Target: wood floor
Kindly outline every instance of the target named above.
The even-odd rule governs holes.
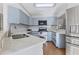
[[[54,44],[51,42],[47,42],[43,44],[43,54],[46,55],[65,55],[65,48],[56,48]]]

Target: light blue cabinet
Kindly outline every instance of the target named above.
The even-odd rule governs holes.
[[[34,22],[31,16],[29,18],[29,25],[33,25],[33,21]]]
[[[32,19],[30,19],[30,24],[33,25],[38,25],[38,21],[41,20],[46,20],[47,21],[47,25],[51,26],[52,25],[56,25],[57,23],[57,18],[52,16],[53,17],[32,17]],[[31,23],[31,21],[32,21],[32,22]]]
[[[30,25],[38,25],[38,22],[39,18],[37,17],[31,17],[30,20]]]
[[[52,32],[47,32],[47,41],[52,41]]]
[[[47,25],[51,26],[52,25],[56,25],[57,23],[57,18],[55,17],[47,17]]]
[[[8,22],[11,23],[19,23],[19,9],[18,9],[14,7],[8,6]]]
[[[19,9],[20,13],[20,23],[25,24],[29,25],[27,24],[29,24],[29,16],[28,16],[23,12],[20,10]]]
[[[61,48],[65,48],[65,35],[64,34],[56,33],[56,47]]]
[[[29,16],[27,16],[24,12],[17,8],[10,6],[8,6],[8,22],[11,23],[15,23],[19,24],[17,23],[27,24],[28,26],[29,22]]]

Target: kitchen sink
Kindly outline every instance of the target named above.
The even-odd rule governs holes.
[[[15,34],[17,35],[12,35],[12,39],[17,39],[29,37],[28,35],[24,34]]]

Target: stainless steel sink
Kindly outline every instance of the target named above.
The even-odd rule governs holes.
[[[12,39],[18,39],[22,38],[29,37],[28,35],[24,34],[15,34],[17,35],[12,35]]]

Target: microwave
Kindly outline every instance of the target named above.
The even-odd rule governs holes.
[[[45,20],[39,20],[38,23],[38,25],[47,25],[47,21]]]

